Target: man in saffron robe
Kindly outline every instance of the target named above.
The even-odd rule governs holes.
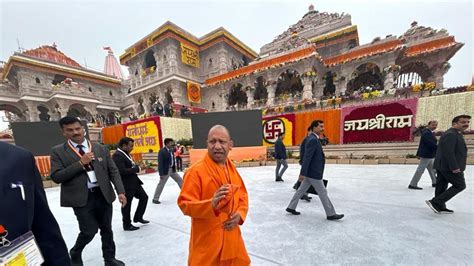
[[[184,181],[180,195],[178,199],[178,204],[183,213],[191,217],[191,233],[189,251],[188,265],[250,265],[250,260],[244,244],[239,225],[243,224],[248,211],[248,195],[242,179],[234,165],[227,157],[233,145],[228,130],[219,124],[210,129],[207,141],[208,154],[189,168],[184,176]]]

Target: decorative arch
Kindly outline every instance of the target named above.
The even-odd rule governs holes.
[[[146,53],[144,63],[144,68],[147,69],[153,67],[157,68],[156,67],[157,65],[153,50],[150,50]]]
[[[231,86],[227,101],[228,105],[229,106],[233,107],[231,106],[245,107],[247,104],[247,96],[241,83],[237,83]]]
[[[373,90],[383,90],[384,88],[383,82],[384,80],[379,66],[374,63],[369,62],[359,65],[352,73],[350,79],[347,85],[347,92],[351,93],[369,88]]]
[[[291,69],[287,69],[279,75],[275,92],[275,97],[277,98],[282,96],[283,95],[290,95],[295,96],[302,93],[304,87],[299,74],[297,70]]]
[[[428,65],[421,61],[414,61],[405,64],[401,66],[400,73],[397,79],[397,87],[400,88],[421,83],[426,82],[432,75]]]
[[[21,109],[14,105],[8,104],[0,104],[0,111],[4,111],[5,113],[5,115],[9,122],[20,121],[25,121],[28,119],[25,115],[24,112],[21,111]]]
[[[37,106],[37,111],[38,109],[39,114],[38,114],[40,122],[41,121],[50,121],[51,117],[49,113],[50,111],[48,107],[44,105],[41,104]]]
[[[268,93],[266,88],[267,84],[267,82],[263,76],[258,76],[254,84],[255,85],[254,98],[255,101],[263,103],[266,103],[268,98]]]

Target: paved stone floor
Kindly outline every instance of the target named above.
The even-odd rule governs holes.
[[[442,215],[434,214],[423,201],[432,198],[434,190],[426,172],[418,185],[424,187],[422,191],[407,190],[407,186],[417,165],[327,165],[325,176],[329,181],[328,192],[337,212],[345,214],[344,220],[335,222],[326,220],[323,208],[317,196],[311,203],[300,201],[297,210],[303,213],[299,216],[288,215],[285,210],[294,192],[292,187],[299,171],[299,165],[290,165],[284,176],[285,183],[274,183],[274,167],[239,168],[249,192],[250,208],[246,222],[242,227],[243,235],[253,265],[315,265],[334,264],[369,265],[474,265],[474,258],[474,166],[469,166],[466,172],[467,189],[450,201],[447,206],[456,212]],[[121,214],[118,202],[114,202],[113,226],[118,258],[130,265],[186,265],[190,226],[190,219],[182,214],[176,203],[179,190],[177,184],[170,179],[163,192],[160,205],[151,204],[151,197],[158,182],[158,174],[141,175],[150,200],[145,217],[150,223],[133,232],[123,232],[121,225]],[[78,231],[76,219],[71,208],[59,207],[59,188],[47,189],[50,206],[61,227],[63,235],[69,248],[74,244]],[[86,248],[83,255],[85,265],[103,265],[100,244],[100,235],[96,236]]]

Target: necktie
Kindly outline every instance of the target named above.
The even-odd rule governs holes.
[[[173,167],[174,165],[174,158],[173,154],[172,149],[169,149],[170,157],[171,155],[171,160],[170,167]]]
[[[83,151],[84,146],[82,145],[77,145],[78,150],[79,148],[79,153],[82,157],[85,153],[84,149]],[[84,168],[87,170],[85,171],[90,171],[94,170],[93,165],[90,163],[86,165],[84,165]]]

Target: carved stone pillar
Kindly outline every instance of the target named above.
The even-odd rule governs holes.
[[[177,73],[178,69],[178,53],[177,48],[173,45],[169,45],[167,48],[168,60],[170,69],[170,73]]]
[[[37,103],[32,101],[24,101],[28,109],[28,113],[29,117],[28,116],[29,122],[36,122],[40,120],[39,117],[39,112],[37,108]]]
[[[394,76],[392,71],[389,71],[386,75],[384,82],[384,90],[388,90],[393,88],[394,80]]]
[[[247,99],[247,107],[248,109],[252,109],[254,106],[254,95],[255,89],[251,87],[247,87],[246,91]]]
[[[312,99],[313,97],[312,85],[314,78],[309,76],[303,76],[302,78],[302,82],[304,86],[303,89],[303,93],[302,98],[303,100],[308,99]]]
[[[218,58],[219,74],[223,74],[227,72],[228,72],[227,61],[227,51],[223,49],[222,49],[218,51]]]
[[[143,104],[144,110],[146,114],[151,114],[152,112],[152,107],[151,107],[153,103],[151,103],[150,98],[148,94],[143,94],[142,96],[143,100]]]
[[[273,82],[269,82],[269,85],[266,87],[267,91],[268,98],[267,99],[267,105],[270,106],[274,104],[275,102],[275,95],[277,83],[274,80]]]

